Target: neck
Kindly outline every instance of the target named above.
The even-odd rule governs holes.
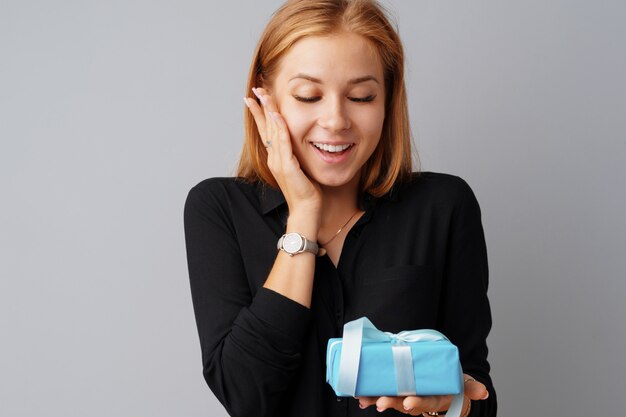
[[[339,224],[344,222],[357,210],[359,193],[358,187],[359,183],[359,177],[357,174],[355,178],[345,185],[338,187],[330,187],[322,186],[323,203],[322,208],[322,222],[321,227],[335,227]]]

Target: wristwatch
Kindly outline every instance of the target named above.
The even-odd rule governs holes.
[[[280,237],[277,244],[277,250],[283,250],[291,256],[305,252],[309,252],[317,255],[319,251],[319,248],[317,243],[310,241],[304,236],[297,233],[288,233]]]

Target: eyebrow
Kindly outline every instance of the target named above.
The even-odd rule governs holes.
[[[359,77],[348,81],[349,84],[356,84],[372,80],[377,83],[380,84],[376,77],[370,75],[366,75],[368,76]],[[303,79],[308,80],[315,83],[322,84],[322,81],[319,79],[303,73],[299,73],[290,79],[289,82],[295,79]]]

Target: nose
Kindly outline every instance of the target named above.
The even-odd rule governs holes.
[[[342,130],[349,129],[351,125],[350,119],[342,102],[341,99],[335,99],[333,100],[329,100],[323,107],[322,113],[318,120],[319,125],[330,132],[335,133],[341,132]]]

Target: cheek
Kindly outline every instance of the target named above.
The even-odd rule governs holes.
[[[361,134],[367,138],[368,140],[377,142],[381,134],[384,121],[384,109],[373,108],[372,111],[364,112],[360,113],[357,121]]]
[[[300,141],[309,129],[310,128],[311,118],[306,112],[298,111],[293,110],[295,109],[282,109],[281,114],[285,120],[289,130],[292,140]]]

